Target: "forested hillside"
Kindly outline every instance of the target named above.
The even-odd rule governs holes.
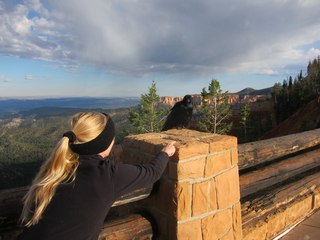
[[[284,120],[296,112],[300,108],[314,99],[320,97],[320,56],[314,60],[309,62],[307,68],[307,72],[305,76],[303,76],[302,71],[295,77],[290,76],[288,79],[284,80],[282,84],[280,83],[275,84],[272,90],[272,95],[275,105],[275,109],[278,123]]]
[[[81,109],[65,108],[41,108],[19,113],[19,117],[6,119],[0,119],[0,189],[9,188],[29,184],[34,176],[40,165],[47,157],[50,152],[65,131],[69,130],[71,116],[76,112],[82,111]],[[117,132],[116,139],[118,140],[122,138],[124,134],[124,130],[128,128],[128,121],[127,119],[128,109],[104,110],[100,108],[95,110],[107,112],[112,116],[117,128]],[[83,112],[88,109],[82,109]]]
[[[282,84],[280,83],[275,84],[272,89],[272,95],[277,125],[270,131],[263,135],[262,139],[281,136],[313,129],[320,127],[320,56],[312,61],[309,61],[307,68],[307,73],[303,76],[302,71],[295,77],[290,76],[288,79],[284,80]]]
[[[280,123],[274,128],[263,135],[261,139],[265,139],[277,137],[292,134],[315,129],[320,127],[320,104],[316,98],[300,108],[292,115]]]

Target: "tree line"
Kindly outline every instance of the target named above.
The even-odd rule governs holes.
[[[320,55],[312,61],[309,61],[307,68],[307,72],[305,76],[303,74],[301,70],[298,75],[294,77],[290,76],[281,83],[277,83],[273,86],[272,91],[272,97],[274,102],[277,124],[284,120],[290,116],[300,108],[307,103],[314,99],[320,95]]]

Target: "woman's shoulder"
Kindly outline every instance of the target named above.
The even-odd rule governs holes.
[[[111,168],[115,165],[114,161],[113,161],[108,158],[104,158],[99,155],[84,155],[79,157],[79,166],[78,168],[82,170],[83,169],[96,169],[107,168]]]

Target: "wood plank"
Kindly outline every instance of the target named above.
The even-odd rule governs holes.
[[[241,170],[252,167],[256,165],[274,160],[290,154],[296,153],[303,150],[320,145],[320,128],[313,130],[304,132],[285,136],[252,142],[244,144],[239,144],[238,147],[239,169]]]
[[[119,240],[117,239],[126,240],[132,240],[134,235],[134,239],[139,240],[143,240],[152,239],[153,235],[153,229],[150,221],[144,217],[138,214],[133,214],[121,219],[113,220],[106,223],[101,231],[98,239],[101,240],[107,239],[110,240]]]
[[[123,196],[122,196],[112,204],[112,207],[119,206],[133,202],[134,202],[147,198],[151,194],[152,190],[152,186],[150,186],[148,187],[139,189],[129,193]]]
[[[320,150],[318,149],[304,154],[293,157],[287,159],[251,172],[246,173],[240,176],[240,186],[241,198],[261,190],[283,181],[296,175],[306,171],[313,168],[320,166]]]
[[[243,227],[249,224],[253,224],[261,219],[263,219],[273,212],[281,208],[294,201],[300,197],[313,193],[316,189],[320,190],[320,173],[318,172],[316,173],[302,178],[298,180],[261,193],[259,196],[253,196],[253,198],[242,198],[241,201],[242,221]]]
[[[126,240],[132,239],[141,240],[149,240],[153,239],[154,234],[154,227],[149,220],[145,217],[139,214],[131,214],[133,215],[128,215],[122,218],[110,221],[105,223],[99,235],[98,240],[106,240],[104,239],[112,240],[119,240],[117,239]],[[17,227],[1,233],[1,239],[16,239],[19,234],[21,233],[22,229]]]

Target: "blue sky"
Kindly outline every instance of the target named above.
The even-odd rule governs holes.
[[[30,0],[20,1],[0,0],[0,97],[26,97],[93,96],[113,97],[118,96],[138,96],[146,92],[152,81],[156,81],[159,96],[182,96],[186,94],[200,93],[202,88],[208,86],[212,78],[218,79],[224,91],[235,92],[247,87],[258,89],[270,87],[291,75],[296,76],[300,70],[305,71],[308,61],[320,56],[320,1],[316,0],[171,0],[87,0],[50,1]]]

